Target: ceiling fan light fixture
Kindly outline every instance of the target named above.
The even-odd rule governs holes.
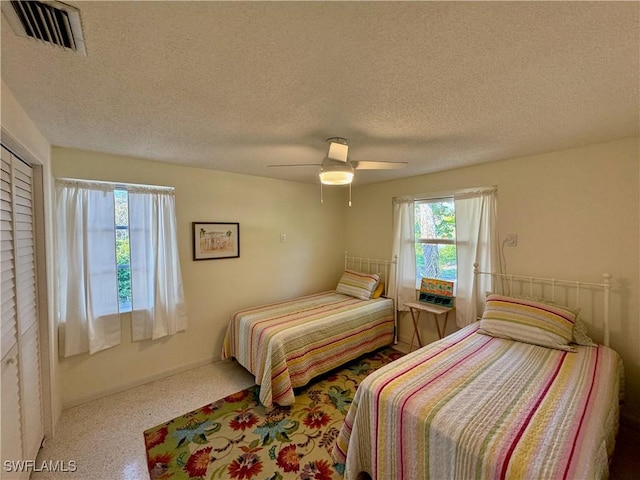
[[[347,164],[323,165],[321,168],[319,175],[321,183],[327,185],[346,185],[352,183],[354,175],[354,169],[350,164],[346,163]]]

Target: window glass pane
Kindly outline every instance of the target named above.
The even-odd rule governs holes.
[[[456,245],[439,245],[424,243],[416,243],[416,280],[418,285],[421,278],[432,278],[451,281],[457,280],[457,268]]]
[[[418,289],[422,278],[431,278],[456,282],[457,278],[457,261],[455,239],[455,206],[453,198],[434,201],[415,202],[415,235],[416,241],[415,245],[416,259],[416,285]]]
[[[114,190],[115,204],[115,217],[116,226],[121,226],[128,227],[128,195],[127,191],[123,190]]]
[[[130,249],[128,219],[128,195],[126,191],[120,190],[115,190],[115,210],[116,232],[116,254],[117,268],[118,292],[120,311],[122,312],[131,310],[131,282],[130,259]]]
[[[415,228],[416,238],[445,239],[455,239],[455,211],[453,198],[435,202],[417,202],[415,205]]]

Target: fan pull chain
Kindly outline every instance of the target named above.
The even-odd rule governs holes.
[[[352,186],[353,185],[349,184],[349,197],[348,206],[351,207],[352,205]],[[323,185],[321,181],[320,186],[320,190],[321,204],[325,203],[324,202],[323,195]]]

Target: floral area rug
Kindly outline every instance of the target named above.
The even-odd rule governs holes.
[[[276,406],[268,411],[258,401],[258,387],[254,386],[150,429],[144,432],[149,472],[152,480],[169,479],[261,479],[276,480],[281,479],[326,480],[343,478],[344,465],[332,463],[331,451],[359,383],[374,370],[402,356],[400,352],[387,347],[353,361],[321,377],[295,392],[295,405],[284,407]]]

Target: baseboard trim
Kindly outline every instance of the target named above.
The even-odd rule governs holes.
[[[100,390],[73,398],[62,404],[62,410],[73,407],[114,394],[161,379],[166,378],[205,365],[221,361],[219,357],[210,357],[201,360],[178,366],[168,370],[116,386]]]

